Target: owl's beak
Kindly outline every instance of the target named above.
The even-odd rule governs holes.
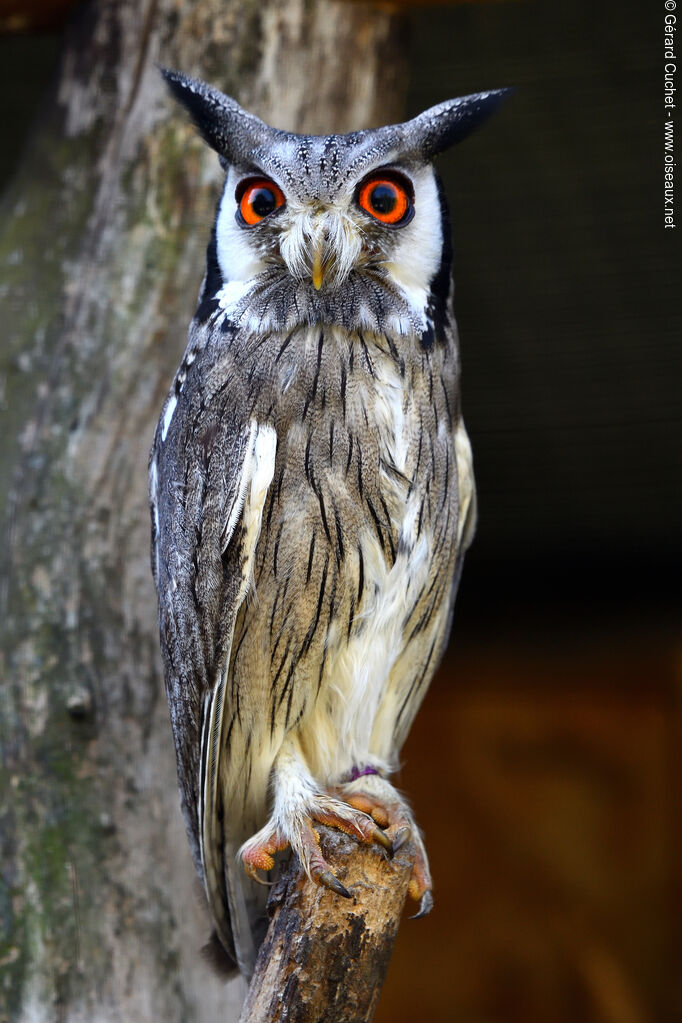
[[[315,289],[319,291],[323,282],[324,269],[322,255],[322,247],[315,241],[313,250],[312,267],[312,279]]]
[[[359,233],[348,218],[326,208],[305,210],[284,234],[280,244],[280,251],[292,274],[296,279],[311,281],[315,290],[338,288],[346,279],[356,263],[361,246]]]

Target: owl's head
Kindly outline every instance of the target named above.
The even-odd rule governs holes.
[[[291,328],[300,323],[338,322],[351,329],[390,330],[402,334],[433,330],[434,306],[450,288],[450,245],[447,209],[433,164],[434,156],[462,139],[495,110],[509,90],[490,91],[446,101],[401,124],[339,135],[307,136],[274,129],[241,108],[235,101],[208,85],[173,71],[162,71],[174,96],[186,107],[206,142],[217,152],[227,175],[219,204],[209,260],[217,264],[213,295],[230,318],[260,330]]]

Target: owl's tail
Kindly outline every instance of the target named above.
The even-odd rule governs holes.
[[[202,784],[200,791],[199,818],[200,849],[204,886],[209,908],[219,943],[244,976],[250,978],[254,970],[257,952],[256,923],[261,913],[260,904],[265,902],[264,895],[254,899],[253,887],[237,860],[239,842],[229,834],[231,815],[225,804],[220,769],[225,676],[223,671],[217,685],[209,696],[202,724],[201,763]],[[215,941],[207,947],[210,958],[216,963],[215,946]]]
[[[264,937],[267,924],[266,912],[267,888],[250,880],[237,856],[239,845],[221,825],[226,817],[221,812],[212,815],[213,825],[206,824],[202,853],[205,890],[216,933],[206,950],[208,957],[221,973],[229,974],[236,964],[244,977],[249,981],[254,971],[258,949]],[[210,831],[211,845],[206,841],[209,836]],[[220,947],[225,951],[221,956]]]

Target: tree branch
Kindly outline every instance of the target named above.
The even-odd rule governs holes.
[[[376,846],[364,846],[341,832],[323,827],[320,831],[322,849],[336,874],[353,895],[349,901],[309,882],[295,856],[273,889],[267,906],[271,919],[239,1023],[276,1023],[281,1020],[295,1020],[299,1023],[360,1023],[372,1018],[386,974],[407,892],[415,852],[411,843],[406,843],[390,862]]]

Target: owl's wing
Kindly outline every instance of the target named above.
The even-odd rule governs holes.
[[[443,644],[440,657],[444,651],[450,635],[455,604],[463,567],[465,554],[472,542],[475,533],[477,521],[477,501],[471,444],[462,418],[460,418],[456,428],[454,442],[458,481],[458,503],[457,550],[451,586],[446,624],[443,634]]]
[[[228,891],[223,859],[222,808],[218,781],[226,682],[236,615],[248,591],[264,503],[274,470],[277,435],[271,426],[240,419],[241,405],[229,388],[179,391],[176,385],[163,410],[152,452],[150,479],[153,526],[153,564],[159,599],[159,620],[183,811],[196,866],[202,875],[219,940],[231,952],[251,942],[248,915],[240,891]]]
[[[459,497],[458,530],[457,542],[458,556],[460,561],[472,542],[476,527],[477,517],[477,501],[471,444],[462,418],[460,419],[455,434],[455,453],[457,466]]]

